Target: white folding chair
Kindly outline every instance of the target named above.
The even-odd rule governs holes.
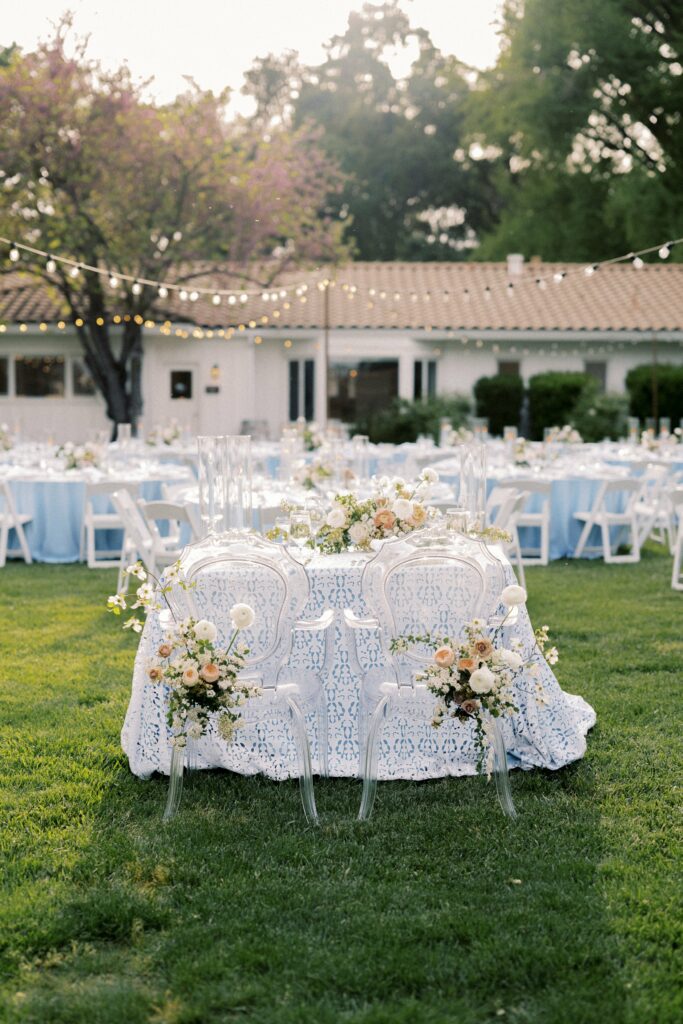
[[[8,556],[21,556],[27,564],[32,564],[32,559],[29,546],[24,531],[24,526],[32,521],[32,517],[27,514],[17,512],[12,492],[8,482],[4,479],[0,484],[0,567],[4,567]],[[9,548],[9,537],[11,529],[15,531],[19,548]]]
[[[549,559],[551,519],[551,482],[529,479],[518,479],[516,483],[517,488],[525,492],[527,496],[523,507],[517,518],[516,525],[517,529],[521,528],[538,530],[538,548],[520,544],[523,565],[548,565]],[[530,511],[528,505],[540,502],[540,508]]]
[[[673,547],[673,562],[671,588],[675,590],[683,591],[683,570],[682,566],[683,560],[683,488],[679,488],[670,493],[669,497],[674,515],[678,520]]]
[[[117,511],[112,507],[111,496],[114,490],[126,490],[133,496],[137,495],[138,485],[107,481],[102,482],[86,482],[80,545],[80,561],[86,560],[88,568],[111,568],[119,566],[123,546],[104,549],[97,546],[97,531],[124,530],[124,525]],[[104,504],[104,500],[108,498],[106,511],[98,511],[95,506]]]
[[[631,478],[603,480],[599,488],[593,506],[590,510],[574,512],[574,517],[584,524],[575,552],[575,557],[581,557],[585,552],[601,553],[606,563],[634,563],[640,561],[640,548],[637,518],[635,507],[640,489],[639,481]],[[626,529],[630,535],[631,552],[623,554],[614,553],[610,530],[617,528],[620,534]],[[594,545],[587,544],[593,529],[600,530],[602,544]],[[609,506],[622,503],[624,509],[616,511]],[[619,536],[616,544],[620,543]]]
[[[138,505],[152,533],[156,550],[174,556],[174,560],[179,557],[185,544],[198,539],[194,522],[185,503],[162,500],[152,500],[148,501],[138,500]],[[166,532],[162,533],[159,527],[164,524]],[[187,535],[183,540],[183,533]]]
[[[666,487],[669,471],[667,466],[650,464],[646,469],[642,476],[637,477],[640,486],[635,505],[635,511],[638,524],[639,545],[642,546],[648,538],[672,548],[675,529]]]
[[[516,486],[501,484],[494,488],[487,501],[487,520],[491,526],[505,531],[510,534],[511,540],[507,542],[501,542],[504,551],[514,560],[516,572],[520,585],[525,586],[524,564],[520,544],[518,530],[518,522],[528,498],[528,492],[519,490]]]
[[[136,502],[128,490],[120,489],[111,494],[111,499],[123,525],[124,533],[117,588],[118,592],[124,590],[128,582],[128,578],[124,571],[127,565],[140,559],[147,571],[158,578],[163,568],[177,560],[178,554],[174,551],[167,551],[156,545],[154,535]]]

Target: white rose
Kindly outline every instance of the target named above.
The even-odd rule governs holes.
[[[254,610],[247,604],[240,603],[233,606],[230,610],[230,617],[236,629],[245,629],[253,624],[255,617]]]
[[[401,477],[396,476],[391,481],[391,485],[395,488],[401,488],[406,486],[406,481]]]
[[[201,619],[194,625],[194,633],[197,640],[202,641],[214,642],[218,635],[216,626],[211,621]]]
[[[413,513],[413,502],[407,499],[399,499],[401,498],[395,500],[392,506],[392,510],[397,517],[398,518],[404,520],[410,518]]]
[[[527,594],[524,588],[518,585],[515,584],[505,587],[501,594],[501,601],[508,606],[515,606],[525,604],[527,599]]]
[[[469,680],[469,684],[474,693],[483,694],[490,692],[494,688],[496,680],[495,674],[486,666],[484,665],[472,673]]]
[[[193,722],[187,729],[187,736],[192,739],[196,740],[201,738],[203,730],[202,725],[198,722]]]
[[[503,649],[499,652],[502,663],[506,665],[509,668],[515,671],[522,667],[523,660],[519,654],[513,651],[507,649]]]
[[[437,471],[432,468],[428,467],[423,470],[421,474],[421,478],[424,482],[429,484],[433,484],[437,483],[439,479],[439,475]]]
[[[354,522],[349,529],[349,536],[351,541],[355,544],[363,544],[369,539],[369,532],[367,526],[361,522]]]
[[[326,523],[331,529],[343,528],[346,523],[346,514],[344,510],[341,506],[334,506],[328,514],[326,518]]]

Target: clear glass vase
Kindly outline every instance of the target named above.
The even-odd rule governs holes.
[[[226,496],[225,492],[223,444],[224,438],[220,436],[197,436],[198,452],[198,476],[200,517],[203,537],[212,536],[224,529]]]
[[[252,480],[251,437],[247,435],[234,435],[221,438],[223,443],[222,454],[225,517],[224,522],[224,529],[230,531],[236,530],[240,531],[252,529]]]
[[[478,531],[485,529],[486,505],[486,445],[479,443],[474,442],[459,446],[460,466],[459,497],[458,506],[467,510],[470,529]]]

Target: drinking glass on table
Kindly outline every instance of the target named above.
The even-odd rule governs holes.
[[[321,501],[314,499],[309,499],[306,503],[305,510],[308,514],[310,520],[312,537],[314,541],[318,533],[324,524],[325,520],[325,508]]]
[[[309,512],[304,510],[294,510],[290,513],[289,526],[289,537],[297,546],[300,552],[302,552],[306,544],[311,540],[312,532],[311,518]]]

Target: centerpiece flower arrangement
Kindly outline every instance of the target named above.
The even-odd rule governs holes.
[[[316,450],[322,446],[324,440],[317,423],[312,421],[305,424],[302,432],[304,447],[305,450],[311,452]]]
[[[535,696],[540,704],[546,703],[538,666],[521,655],[521,642],[514,639],[509,649],[501,645],[501,631],[514,607],[526,603],[526,591],[518,585],[509,585],[502,592],[499,601],[509,609],[501,623],[491,630],[484,619],[474,619],[464,627],[464,636],[460,639],[429,634],[407,635],[394,638],[389,645],[393,653],[405,653],[415,646],[432,650],[432,661],[414,677],[417,683],[423,683],[437,698],[431,725],[438,729],[447,717],[474,723],[479,771],[484,765],[490,774],[493,761],[493,751],[490,742],[490,718],[513,715],[519,712],[514,700],[513,687],[523,669],[535,680]],[[551,666],[557,663],[559,656],[556,646],[546,649],[548,641],[548,626],[535,630],[535,644]]]
[[[363,501],[353,494],[337,494],[317,537],[318,548],[324,553],[339,553],[353,546],[360,550],[370,550],[372,541],[385,540],[407,534],[423,526],[436,515],[435,511],[424,504],[430,486],[438,481],[438,472],[429,468],[422,471],[417,484],[410,488],[402,478],[389,479],[385,476],[379,480],[377,493]]]
[[[127,575],[136,577],[140,582],[135,594],[135,601],[128,607],[128,595],[122,592],[108,598],[107,606],[115,615],[121,615],[125,608],[164,611],[160,598],[164,600],[172,621],[155,653],[146,666],[146,674],[151,685],[166,685],[170,689],[167,708],[167,722],[173,733],[173,745],[184,746],[188,738],[195,740],[201,738],[215,719],[219,736],[229,743],[242,722],[238,709],[251,698],[261,695],[260,689],[249,681],[240,678],[249,649],[237,640],[240,631],[250,627],[255,620],[255,613],[248,604],[234,604],[229,613],[233,630],[226,647],[217,646],[218,629],[211,620],[191,618],[176,620],[167,596],[175,584],[186,590],[192,588],[181,578],[179,562],[167,569],[162,581],[148,573],[140,561],[126,569]],[[123,624],[124,628],[140,633],[144,623],[134,615]]]
[[[100,451],[98,447],[90,443],[87,443],[81,446],[77,446],[70,442],[66,442],[57,449],[56,456],[64,459],[64,468],[67,470],[79,469],[89,467],[98,467],[100,459]]]
[[[529,466],[531,463],[531,450],[529,446],[529,442],[523,437],[518,437],[513,444],[513,457],[515,465],[524,466]]]
[[[0,426],[0,450],[9,451],[13,446],[13,441],[8,424],[2,423]]]
[[[312,462],[299,465],[295,470],[293,476],[294,481],[307,490],[312,490],[324,486],[331,479],[333,471],[331,467],[321,458],[315,458]]]
[[[180,437],[181,432],[180,427],[176,420],[173,420],[165,426],[155,426],[146,439],[146,445],[155,446],[161,443],[170,446]]]
[[[561,427],[554,426],[550,428],[550,432],[546,439],[547,441],[568,444],[578,444],[583,443],[582,435],[577,430],[569,424],[566,424]]]

